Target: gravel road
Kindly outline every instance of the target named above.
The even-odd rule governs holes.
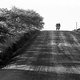
[[[0,80],[80,80],[80,34],[70,31],[41,31],[41,32],[31,44],[27,49],[25,48],[22,54],[15,57],[14,57],[12,62],[8,65],[0,70],[0,78],[1,78]]]

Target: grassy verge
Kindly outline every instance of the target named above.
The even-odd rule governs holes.
[[[24,36],[22,36],[20,40],[13,44],[12,47],[7,47],[4,51],[0,53],[0,67],[2,67],[6,65],[10,62],[12,58],[22,53],[22,52],[24,48],[24,47],[28,46],[34,38],[38,35],[40,31],[39,31],[35,30],[37,31],[32,31],[29,33],[25,33]],[[25,45],[26,45],[27,46],[25,46]]]

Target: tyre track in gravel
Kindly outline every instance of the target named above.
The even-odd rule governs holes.
[[[70,31],[68,35],[67,33],[67,36],[65,40],[66,40],[67,44],[69,44],[71,46],[66,48],[68,49],[67,52],[68,50],[72,58],[72,61],[74,61],[69,63],[72,63],[73,65],[77,65],[75,64],[80,65],[80,61],[79,63],[80,59],[80,53],[79,55],[80,49],[80,42],[79,44],[78,40],[75,35],[73,35]],[[65,49],[65,51],[66,51],[66,50]]]

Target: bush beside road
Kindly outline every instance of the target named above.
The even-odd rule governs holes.
[[[42,18],[39,14],[32,10],[27,10],[19,9],[15,7],[14,6],[11,10],[5,9],[7,8],[3,9],[0,9],[0,65],[5,64],[6,61],[10,59],[13,55],[13,51],[14,52],[18,49],[22,47],[25,43],[33,37],[35,37],[43,27],[43,16]]]

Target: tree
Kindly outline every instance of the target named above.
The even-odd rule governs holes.
[[[5,21],[8,26],[6,26],[10,29],[17,31],[19,30],[19,31],[23,30],[22,31],[24,30],[28,31],[25,29],[32,29],[30,28],[38,29],[39,30],[43,28],[43,23],[44,25],[43,18],[43,17],[39,15],[39,14],[32,10],[29,10],[19,9],[15,7],[14,8],[13,6],[11,10],[5,9],[1,9],[1,13],[2,12],[0,16],[1,17],[5,18]]]

